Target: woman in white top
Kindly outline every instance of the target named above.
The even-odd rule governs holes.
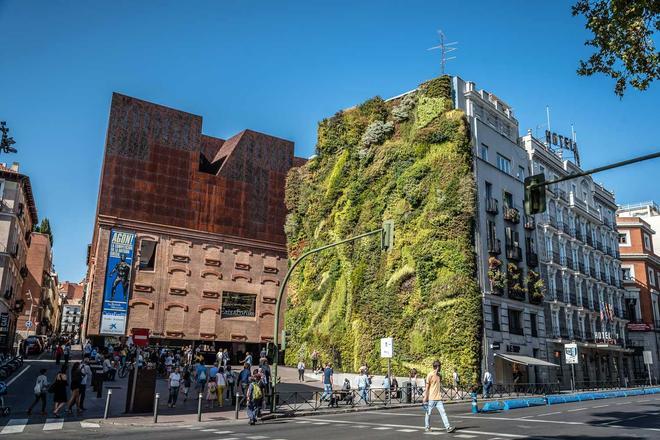
[[[224,404],[224,392],[227,384],[226,375],[225,377],[224,367],[220,366],[216,375],[217,395],[218,403],[221,408]]]
[[[302,359],[301,359],[298,364],[297,367],[299,379],[299,381],[304,382],[305,365]]]

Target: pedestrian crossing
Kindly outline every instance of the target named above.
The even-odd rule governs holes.
[[[223,440],[236,440],[240,439],[259,440],[288,440],[280,435],[269,436],[264,433],[256,433],[252,428],[248,428],[249,433],[242,429],[227,430],[220,428],[207,428],[206,426],[184,425],[178,427],[192,431],[212,435],[221,435]],[[422,434],[432,436],[439,436],[448,434],[444,430],[437,428],[431,431],[426,432],[423,427],[415,428],[410,427],[406,428],[402,428],[391,426],[379,426],[360,424],[351,424],[350,429],[372,430],[378,432],[390,432],[399,434]],[[332,423],[319,421],[290,419],[288,420],[281,420],[280,423],[306,426],[328,425]],[[451,436],[467,440],[479,437],[473,434],[461,433],[457,432]],[[338,427],[349,428],[349,425],[334,425]]]
[[[62,418],[48,418],[43,422],[30,422],[30,419],[26,418],[21,418],[19,419],[10,419],[0,431],[0,435],[19,434],[25,432],[27,428],[31,431],[37,430],[42,431],[59,431],[64,429],[66,420]],[[100,424],[95,422],[87,421],[72,421],[67,423],[67,428],[97,429],[100,428]]]

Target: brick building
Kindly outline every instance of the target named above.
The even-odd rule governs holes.
[[[649,376],[643,361],[643,350],[651,351],[653,363],[652,370],[656,384],[660,374],[660,257],[654,247],[653,237],[656,233],[645,219],[637,216],[627,216],[625,210],[620,210],[616,219],[619,236],[619,247],[621,255],[624,286],[626,290],[626,306],[631,319],[628,325],[629,336],[635,350],[633,357],[633,374],[635,379],[643,381]]]
[[[86,336],[94,338],[128,335],[148,329],[150,341],[173,345],[202,341],[231,348],[234,354],[272,340],[275,302],[279,284],[287,268],[284,192],[287,172],[297,161],[292,142],[246,129],[227,140],[202,135],[202,117],[114,93],[112,99],[93,238],[89,253],[84,320]]]
[[[52,264],[53,256],[49,235],[32,231],[30,238],[26,261],[27,275],[23,281],[22,292],[25,303],[22,312],[18,317],[17,332],[23,336],[30,334],[47,335],[51,333],[56,329],[59,317],[60,304],[57,286],[57,276],[54,272]],[[33,324],[29,329],[25,325],[28,320]]]
[[[19,341],[15,338],[17,327],[17,319],[24,311],[26,302],[23,294],[23,280],[29,274],[25,264],[32,228],[38,221],[36,208],[29,177],[19,172],[19,164],[15,163],[8,167],[4,164],[0,164],[0,353],[10,352]]]

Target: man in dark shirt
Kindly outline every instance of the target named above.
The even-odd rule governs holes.
[[[245,362],[243,370],[239,373],[238,380],[243,396],[246,396],[248,385],[249,387],[250,378],[251,374],[250,369],[250,364],[246,363]]]

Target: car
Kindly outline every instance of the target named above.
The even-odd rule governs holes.
[[[41,340],[36,336],[32,335],[27,337],[24,343],[26,348],[25,349],[28,354],[40,354],[43,350],[43,346]]]

